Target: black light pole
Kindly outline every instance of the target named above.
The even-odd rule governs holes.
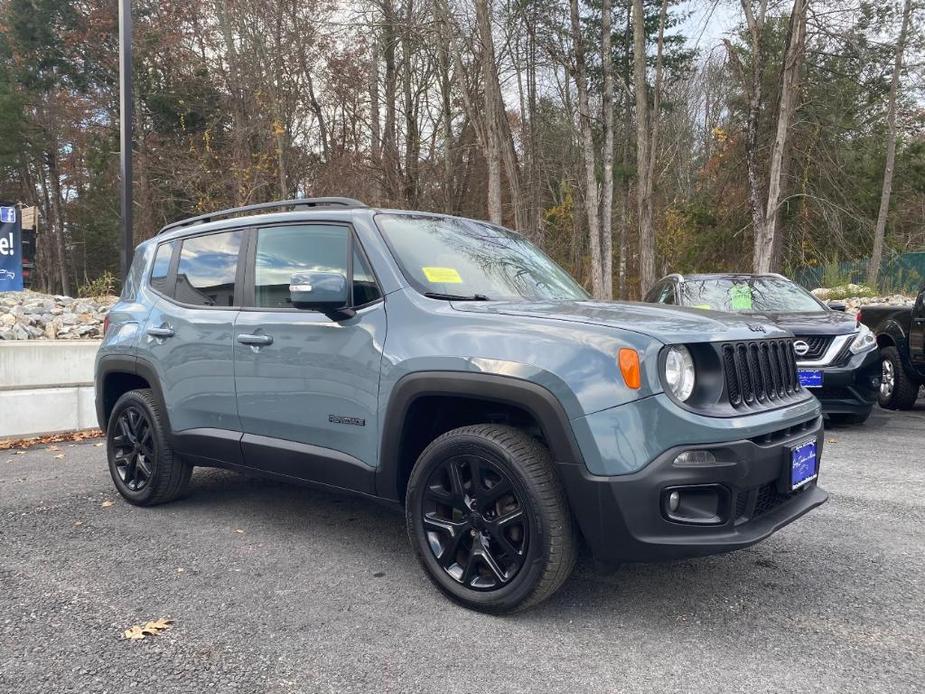
[[[120,98],[120,165],[121,187],[120,193],[122,230],[121,272],[123,283],[127,278],[133,255],[132,174],[133,95],[132,52],[133,31],[131,11],[131,0],[120,0],[119,8]]]

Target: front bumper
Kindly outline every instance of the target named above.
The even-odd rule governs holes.
[[[821,461],[823,441],[822,418],[818,416],[795,425],[750,439],[706,445],[679,446],[665,452],[641,470],[632,474],[615,476],[591,475],[583,464],[559,464],[559,470],[581,530],[597,559],[605,563],[663,560],[707,555],[744,548],[760,541],[827,500],[828,496],[814,481],[794,492],[781,485],[787,474],[790,447],[814,439],[817,447],[817,461]],[[700,524],[670,520],[665,499],[673,488],[706,490],[717,497],[716,519]],[[715,452],[718,463],[679,466],[673,461],[683,451],[705,449]]]
[[[822,372],[822,387],[807,389],[819,399],[824,414],[864,414],[870,410],[876,401],[879,389],[881,373],[881,366],[878,349],[874,349],[857,355],[851,355],[850,360],[839,366],[818,367]]]

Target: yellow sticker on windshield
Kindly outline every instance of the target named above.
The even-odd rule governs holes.
[[[464,283],[457,270],[453,268],[439,267],[422,267],[422,270],[428,282],[433,283],[457,284]]]

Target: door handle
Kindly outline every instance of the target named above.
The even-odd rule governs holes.
[[[273,343],[273,338],[268,335],[246,334],[239,334],[236,338],[237,342],[247,345],[256,346],[265,346]]]
[[[147,334],[150,336],[163,339],[171,337],[175,335],[175,330],[168,325],[165,324],[159,327],[152,327],[147,329]]]

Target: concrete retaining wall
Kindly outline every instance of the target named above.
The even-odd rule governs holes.
[[[41,434],[84,429],[96,427],[94,388],[93,384],[95,355],[99,345],[98,341],[30,341],[0,341],[0,438],[25,437]]]

